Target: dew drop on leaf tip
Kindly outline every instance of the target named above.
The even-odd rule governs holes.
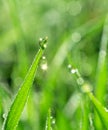
[[[47,35],[45,38],[40,38],[39,40],[39,44],[42,49],[44,49],[48,46],[46,44],[48,40],[48,39]]]

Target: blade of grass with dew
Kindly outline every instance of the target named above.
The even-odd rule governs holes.
[[[103,16],[96,18],[89,21],[83,25],[77,28],[73,31],[72,31],[71,35],[68,36],[60,46],[57,51],[51,63],[51,66],[49,67],[48,76],[47,83],[46,80],[44,85],[45,86],[50,89],[46,89],[46,87],[45,87],[43,92],[45,96],[42,100],[42,104],[41,102],[42,107],[40,108],[45,108],[44,110],[42,109],[42,112],[45,114],[47,111],[49,107],[50,107],[50,103],[52,99],[51,92],[53,89],[55,85],[54,84],[56,80],[57,76],[58,73],[64,61],[67,56],[67,55],[72,48],[77,44],[81,42],[80,41],[76,42],[74,42],[72,38],[72,34],[75,32],[79,32],[77,33],[81,34],[81,41],[82,39],[82,38],[89,34],[89,35],[94,33],[97,30],[101,28],[102,28],[104,20],[105,19],[104,16]],[[52,68],[54,68],[54,71],[52,71]],[[43,111],[46,111],[45,113]],[[47,100],[47,105],[46,103]]]
[[[106,58],[108,39],[108,16],[107,14],[105,21],[103,31],[101,42],[100,48],[98,61],[97,68],[96,86],[97,86],[95,90],[95,94],[98,100],[104,105],[105,105],[104,96],[105,98],[106,92],[107,76],[107,71]],[[98,129],[102,129],[102,125],[98,116],[96,112],[94,118],[96,119],[94,120],[96,128]]]
[[[51,109],[49,109],[48,112],[48,114],[46,122],[45,130],[52,130],[51,123]]]
[[[89,101],[87,95],[86,96],[83,92],[80,97],[81,97],[81,102],[80,106],[82,111],[81,114],[82,118],[81,121],[81,125],[80,130],[85,130],[89,129],[89,117],[88,116],[90,112]],[[78,85],[82,85],[81,86],[84,84],[84,80],[79,72],[77,68],[73,68],[71,64],[69,64],[68,67],[69,71],[73,74],[75,74],[75,75]],[[81,88],[79,87],[78,86],[77,91],[80,91]]]
[[[96,97],[92,94],[91,90],[92,92],[92,87],[87,83],[86,83],[83,81],[82,85],[81,83],[81,88],[82,92],[86,94],[87,96],[88,94],[88,96],[94,105],[98,114],[98,115],[100,118],[103,124],[103,128],[104,126],[107,130],[108,128],[108,110],[102,105],[100,101],[99,102],[97,98],[94,98]],[[79,69],[75,69],[78,71],[75,71],[75,76],[76,74],[77,78],[82,78],[82,81],[83,79],[81,76],[81,75],[78,70]]]
[[[40,39],[39,44],[40,44],[40,48],[37,54],[36,55],[34,60],[26,76],[24,81],[19,90],[11,106],[5,121],[4,122],[3,128],[1,129],[6,130],[15,130],[19,121],[21,114],[27,101],[29,94],[29,92],[33,82],[36,70],[41,57],[42,57],[43,52],[46,47],[47,37],[43,38],[45,39]]]
[[[81,88],[83,92],[87,94],[89,98],[92,102],[93,106],[94,105],[100,119],[103,125],[103,126],[102,130],[103,128],[108,129],[108,124],[107,126],[108,122],[108,110],[102,105],[100,101],[98,101],[98,99],[92,94],[91,90],[92,90],[90,85],[85,83],[84,83]],[[99,129],[101,129],[100,127]]]
[[[107,75],[106,66],[107,68],[106,63],[106,55],[107,51],[108,37],[108,14],[105,21],[105,23],[102,36],[101,44],[99,54],[97,69],[97,79],[96,83],[97,81],[96,86],[97,86],[95,91],[96,95],[96,96],[101,103],[104,104],[104,98],[106,91],[106,87]]]
[[[108,111],[98,100],[91,92],[90,86],[88,84],[84,84],[82,87],[82,89],[85,93],[86,91],[86,93],[94,105],[99,117],[100,117],[101,121],[102,121],[103,125],[107,130],[108,128]]]

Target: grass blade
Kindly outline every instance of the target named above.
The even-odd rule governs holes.
[[[79,130],[88,130],[89,128],[89,121],[90,107],[89,109],[90,106],[89,101],[87,96],[83,95],[82,96],[81,106],[82,110],[82,122],[81,129]]]
[[[103,105],[94,97],[92,93],[88,93],[89,97],[94,105],[96,109],[96,111],[97,111],[100,118],[103,124],[106,128],[107,130],[108,128],[108,113],[107,108],[106,110],[104,106],[103,108]]]
[[[104,104],[104,100],[103,98],[106,92],[106,85],[107,77],[107,73],[106,68],[107,70],[106,63],[106,54],[107,50],[108,38],[108,14],[105,21],[104,30],[103,28],[103,33],[101,43],[99,55],[97,69],[97,80],[96,87],[97,85],[95,92],[96,90],[96,96],[99,100],[99,101],[103,103],[101,104]]]
[[[107,51],[108,37],[107,39],[108,35],[108,30],[107,32],[108,28],[108,14],[106,17],[104,26],[103,31],[101,42],[100,48],[98,61],[97,68],[96,86],[97,86],[95,90],[95,93],[98,100],[104,105],[105,105],[105,101],[104,96],[105,98],[106,91],[107,87],[106,89],[107,81],[107,68],[106,59],[107,61],[106,56]],[[95,118],[94,122],[95,120],[95,125],[97,129],[101,128],[102,129],[103,127],[97,114],[96,112],[95,114]]]
[[[91,91],[92,91],[92,87],[87,83],[85,83],[78,70],[79,69],[75,69],[75,74],[77,77],[78,78],[82,78],[83,82],[81,85],[81,91],[87,95],[88,95],[88,96],[92,102],[92,103],[94,106],[101,121],[103,125],[104,128],[105,126],[105,129],[108,129],[108,111],[98,99],[93,95]],[[72,69],[71,67],[70,69]],[[85,110],[87,110],[86,108]]]
[[[15,130],[17,126],[19,120],[22,112],[27,101],[29,94],[29,92],[33,82],[36,70],[38,66],[39,61],[43,53],[44,48],[46,47],[47,37],[44,39],[40,39],[40,48],[37,54],[36,55],[34,60],[26,76],[24,81],[19,90],[11,106],[8,114],[6,119],[4,123],[3,130]]]
[[[95,107],[96,111],[97,111],[98,115],[100,118],[102,122],[104,127],[107,129],[108,129],[108,111],[97,99],[90,91],[90,88],[88,84],[85,85],[84,83],[83,87],[83,91],[85,91],[89,97]]]
[[[48,114],[46,122],[46,126],[45,130],[52,130],[51,123],[51,109],[49,109],[48,112]]]

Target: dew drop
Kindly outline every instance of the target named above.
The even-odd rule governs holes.
[[[52,125],[56,124],[55,123],[55,119],[52,120]]]
[[[107,113],[108,111],[108,109],[106,107],[104,108]]]
[[[42,42],[43,39],[41,38],[39,38],[39,42]]]
[[[39,40],[39,44],[42,49],[45,49],[47,47],[46,42],[47,44],[48,37],[46,37],[42,39],[41,37]]]
[[[71,73],[73,74],[77,72],[77,69],[71,69]]]
[[[5,113],[4,112],[3,117],[5,120],[7,115]]]
[[[46,69],[47,71],[48,67],[47,63],[43,63],[45,64],[41,64],[41,69],[45,71]]]
[[[44,69],[44,71],[48,69],[48,66],[47,61],[45,56],[43,56],[42,59],[40,66],[43,71]]]
[[[42,59],[45,60],[46,58],[47,57],[43,56]]]
[[[81,85],[85,82],[84,81],[80,76],[77,80],[77,82],[80,86]]]
[[[78,32],[74,32],[72,35],[72,41],[76,43],[80,41],[81,39],[81,34]]]
[[[71,64],[69,64],[68,67],[70,70],[72,68]]]
[[[50,119],[53,119],[52,115],[51,117],[50,115]]]
[[[92,87],[88,84],[84,84],[81,89],[82,89],[83,92],[87,93],[92,91]]]
[[[44,50],[47,46],[45,43],[43,46]]]

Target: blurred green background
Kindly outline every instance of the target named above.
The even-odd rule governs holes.
[[[82,108],[82,104],[84,103],[78,88],[78,83],[76,81],[75,76],[70,73],[67,66],[70,64],[74,67],[78,69],[85,81],[86,81],[93,86],[94,91],[96,86],[96,81],[98,58],[104,23],[108,8],[108,0],[96,0],[98,1],[90,0],[24,0],[0,0],[0,129],[7,112],[16,93],[25,76],[27,71],[30,66],[32,61],[35,54],[39,48],[38,39],[41,37],[48,36],[48,45],[46,50],[44,56],[40,62],[32,89],[27,103],[19,124],[17,130],[41,130],[45,129],[45,127],[48,109],[51,108],[53,117],[52,126],[54,130],[94,130],[94,126],[93,121],[89,120],[93,120],[92,113],[92,105]],[[82,129],[83,116],[82,115],[84,109],[86,109],[88,113],[87,129]],[[108,97],[105,95],[102,100],[105,102]]]

